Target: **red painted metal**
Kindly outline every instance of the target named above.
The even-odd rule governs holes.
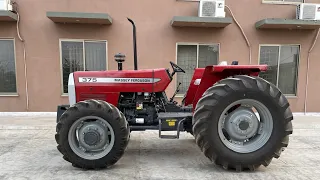
[[[123,92],[164,92],[171,81],[171,79],[164,68],[158,69],[134,70],[114,71],[116,70],[108,71],[79,71],[74,73],[76,92],[76,102],[88,99],[101,99],[117,106],[120,93]],[[196,68],[188,90],[185,97],[185,101],[184,105],[188,105],[193,104],[194,108],[204,92],[215,83],[220,80],[227,77],[239,74],[244,74],[252,76],[257,76],[259,72],[267,70],[267,65],[219,65],[215,66],[208,66],[205,68]],[[154,83],[114,83],[110,82],[100,83],[87,83],[79,82],[79,77],[93,77],[98,78],[102,77],[107,78],[156,78],[162,79],[158,82]],[[196,79],[201,79],[200,84],[196,85],[195,83]]]
[[[266,71],[267,69],[267,65],[214,65],[216,66],[211,66],[209,67],[213,67],[212,72],[214,69],[215,74],[217,72],[224,72],[232,70],[234,73],[234,70],[238,72],[247,72],[245,73],[252,72],[257,72]]]
[[[203,73],[205,69],[206,68],[198,68],[196,69],[195,70],[193,76],[188,89],[186,93],[185,98],[184,105],[186,106],[190,104],[192,104],[193,100],[194,100],[194,96],[199,86],[194,84],[196,79],[201,79],[203,75]]]
[[[199,68],[195,69],[195,72],[193,77],[190,83],[190,85],[185,98],[185,105],[193,104],[194,109],[195,108],[198,101],[206,90],[218,81],[222,79],[226,78],[230,76],[242,74],[247,75],[254,76],[258,76],[259,72],[268,70],[267,69],[267,65],[219,65],[215,66],[208,66],[205,68]],[[199,85],[195,85],[194,83],[196,79],[201,79],[201,81]]]
[[[169,76],[164,68],[156,69],[136,70],[138,71],[133,70],[115,71],[117,70],[105,71],[79,71],[74,73],[75,84],[76,92],[76,102],[81,101],[87,99],[99,99],[104,100],[114,105],[118,105],[118,99],[121,92],[160,92],[165,91],[171,80]],[[153,83],[107,83],[87,83],[79,82],[79,77],[90,77],[101,78],[99,77],[108,78],[157,78],[161,79],[159,82]]]

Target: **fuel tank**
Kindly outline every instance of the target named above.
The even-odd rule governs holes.
[[[87,99],[99,99],[104,100],[115,105],[117,104],[119,96],[121,92],[160,92],[164,91],[170,83],[172,79],[170,75],[169,70],[164,68],[157,69],[131,70],[115,71],[117,70],[105,71],[78,71],[73,73],[73,77],[75,94],[75,98],[76,102],[81,101]],[[72,96],[69,91],[69,96]]]

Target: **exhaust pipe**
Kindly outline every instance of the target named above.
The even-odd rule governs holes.
[[[133,40],[134,56],[134,70],[138,70],[137,63],[137,53],[136,38],[136,27],[133,21],[129,18],[127,18],[130,23],[131,21],[133,28]]]

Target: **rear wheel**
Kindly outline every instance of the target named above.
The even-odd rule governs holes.
[[[193,131],[197,144],[207,157],[218,165],[222,165],[226,169],[235,169],[239,171],[248,169],[253,170],[262,165],[268,166],[273,158],[279,158],[280,154],[288,144],[289,140],[289,135],[292,134],[292,125],[291,121],[293,118],[288,101],[278,88],[261,78],[240,75],[232,78],[223,79],[207,90],[199,101],[196,107],[193,119]]]
[[[57,125],[56,141],[58,144],[57,148],[62,153],[65,160],[72,163],[74,166],[87,169],[92,169],[109,167],[117,162],[123,155],[129,140],[129,129],[127,121],[123,115],[115,106],[103,101],[88,100],[86,101],[80,102],[69,108],[61,117]]]

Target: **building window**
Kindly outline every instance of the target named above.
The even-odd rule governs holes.
[[[179,66],[187,72],[185,73],[177,73],[177,83],[181,82],[179,95],[180,94],[182,94],[186,93],[189,87],[194,71],[195,68],[204,68],[209,65],[217,65],[219,60],[219,45],[217,44],[178,44],[177,47],[177,65]]]
[[[300,51],[300,45],[270,45],[272,46],[265,45],[260,46],[260,64],[267,64],[269,69],[265,72],[261,72],[260,77],[261,77],[277,86],[285,95],[295,96],[297,91],[298,68]]]
[[[63,86],[63,93],[68,93],[68,78],[70,73],[77,71],[103,71],[107,69],[107,62],[106,41],[89,41],[81,40],[83,41],[75,40],[61,40],[61,54]]]
[[[14,40],[12,39],[0,39],[0,94],[2,93],[4,94],[17,93],[16,78],[16,70],[15,59]]]
[[[300,3],[304,3],[304,0],[262,0],[264,4],[265,3],[269,3],[280,4],[293,4]]]

